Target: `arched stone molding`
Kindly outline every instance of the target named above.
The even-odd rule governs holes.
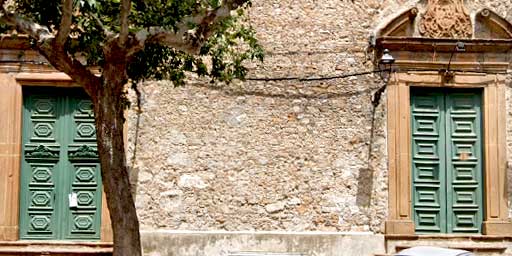
[[[480,38],[503,39],[512,39],[512,24],[488,8],[484,8],[476,13],[474,31],[474,38]]]
[[[375,32],[376,38],[399,37],[445,38],[466,39],[512,39],[512,25],[506,20],[490,9],[486,8],[474,10],[468,14],[466,9],[458,11],[461,17],[447,17],[440,14],[435,14],[437,9],[432,7],[432,2],[436,2],[439,0],[431,0],[425,5],[420,5],[408,9],[400,13],[390,21],[385,24]],[[453,24],[453,27],[463,27],[470,26],[464,31],[459,31],[460,36],[451,36],[447,34],[444,36],[429,36],[429,33],[422,32],[425,28],[427,23],[434,27],[449,26],[445,24]],[[452,9],[459,9],[461,6],[456,6]],[[461,0],[449,0],[456,2]],[[436,22],[441,24],[436,26]],[[455,19],[450,21],[451,18]],[[474,17],[472,20],[470,17]]]
[[[418,14],[418,8],[414,7],[407,10],[400,14],[385,26],[377,32],[377,38],[388,37],[395,37],[412,36],[414,33],[414,22]]]
[[[417,6],[402,13],[379,30],[375,42],[375,61],[380,58],[383,49],[389,49],[396,60],[387,90],[387,137],[389,161],[389,210],[388,219],[386,223],[386,234],[411,235],[415,233],[415,229],[412,214],[410,108],[410,87],[483,88],[483,105],[484,199],[484,220],[482,228],[483,235],[512,235],[512,224],[508,217],[508,207],[506,172],[507,168],[506,145],[506,84],[507,72],[512,66],[512,24],[489,9],[471,10],[464,14],[474,18],[469,21],[464,18],[465,22],[471,22],[471,33],[440,33],[438,37],[430,37],[428,33],[421,33],[420,28],[430,4],[441,4],[436,0],[427,1],[427,6]],[[455,49],[457,42],[464,42],[465,51],[459,51]],[[429,22],[441,22],[444,17],[437,19],[430,19]],[[449,0],[442,3],[455,3],[459,0]],[[453,21],[445,21],[448,25]]]

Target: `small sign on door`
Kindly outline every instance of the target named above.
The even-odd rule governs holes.
[[[78,195],[74,192],[72,192],[72,193],[68,195],[69,201],[69,206],[70,208],[74,208],[78,207],[77,196]]]

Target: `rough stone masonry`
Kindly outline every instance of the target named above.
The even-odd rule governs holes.
[[[338,79],[305,82],[297,81],[248,81],[219,86],[198,82],[192,82],[178,89],[166,81],[145,83],[142,87],[143,99],[136,155],[131,164],[138,212],[143,230],[222,231],[250,232],[254,231],[337,232],[363,232],[381,234],[387,214],[387,192],[386,112],[384,100],[372,113],[371,95],[384,83],[376,74]],[[257,30],[257,36],[266,50],[265,63],[248,63],[250,69],[249,78],[306,77],[332,76],[375,69],[372,63],[373,54],[369,48],[369,38],[377,29],[406,8],[417,5],[419,1],[391,0],[255,0],[249,12],[250,22]],[[472,10],[487,6],[512,22],[512,2],[499,0],[487,1],[474,0],[467,3]],[[133,110],[129,115],[129,160],[133,156],[136,116]],[[512,149],[512,125],[509,118],[507,128],[509,150]],[[228,248],[215,253],[197,255],[227,255]]]

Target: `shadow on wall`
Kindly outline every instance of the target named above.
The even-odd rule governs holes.
[[[362,207],[366,207],[370,206],[372,193],[373,183],[374,170],[371,168],[360,168],[359,171],[357,190],[356,201],[357,206]]]
[[[380,100],[383,93],[387,85],[385,85],[376,91],[372,100],[371,122],[371,126],[370,135],[368,146],[368,151],[367,168],[359,168],[359,174],[358,179],[356,201],[357,206],[362,207],[369,207],[371,203],[371,200],[373,188],[373,184],[375,168],[374,168],[372,163],[373,155],[373,147],[375,135],[376,117],[376,113],[377,109],[380,104]]]

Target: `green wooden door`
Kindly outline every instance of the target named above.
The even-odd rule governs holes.
[[[482,184],[481,107],[481,91],[463,90],[441,90],[413,89],[411,93],[412,161],[413,208],[416,233],[480,233],[483,218],[482,207]]]
[[[101,195],[101,181],[100,168],[98,159],[94,119],[91,102],[81,90],[75,89],[58,89],[46,88],[24,88],[23,98],[24,102],[22,139],[23,147],[21,168],[20,197],[20,239],[87,240],[95,240],[100,238]]]

